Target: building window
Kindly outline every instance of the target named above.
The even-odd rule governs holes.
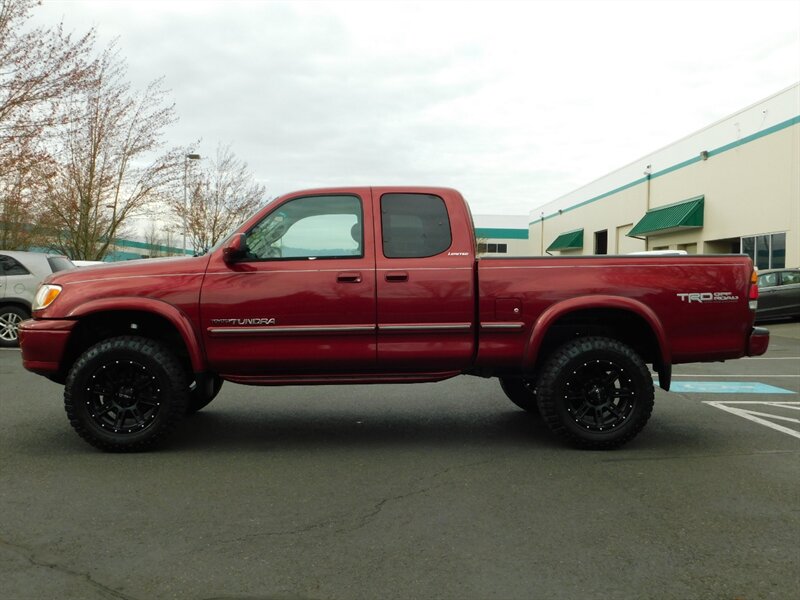
[[[507,254],[507,244],[503,243],[478,243],[478,254]]]
[[[757,268],[762,269],[785,268],[786,233],[780,233],[743,237],[740,240],[740,252],[749,255]]]
[[[608,232],[609,231],[605,230],[594,232],[594,255],[606,255],[608,252]]]

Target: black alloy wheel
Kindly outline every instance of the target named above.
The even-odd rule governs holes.
[[[95,424],[104,430],[116,433],[131,433],[144,430],[153,423],[160,410],[163,393],[155,376],[148,373],[147,368],[139,362],[131,360],[116,360],[107,364],[103,364],[90,375],[86,391],[88,411]]]
[[[630,373],[626,372],[625,368],[613,361],[594,359],[579,365],[565,377],[565,402],[567,411],[579,426],[589,431],[598,432],[608,431],[624,424],[633,411],[636,391]]]

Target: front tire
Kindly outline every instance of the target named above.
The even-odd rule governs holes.
[[[654,403],[654,389],[651,375],[643,361],[630,347],[616,340],[603,337],[587,337],[571,341],[560,347],[547,362],[537,383],[539,409],[549,428],[559,437],[577,447],[593,449],[612,449],[629,442],[642,430],[651,415]]]
[[[158,341],[134,336],[123,336],[102,341],[83,353],[70,369],[65,386],[65,409],[71,424],[78,434],[92,445],[105,451],[124,452],[145,450],[164,437],[185,415],[188,401],[188,379],[186,371],[167,347]]]

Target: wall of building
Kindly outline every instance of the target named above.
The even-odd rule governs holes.
[[[612,254],[665,248],[708,253],[739,252],[739,238],[780,232],[786,235],[786,266],[800,266],[800,83],[779,93],[531,212],[529,216],[530,254],[541,255],[561,233],[580,228],[584,229],[583,249],[558,252],[553,254],[594,254],[594,232],[608,231],[607,253]],[[633,226],[650,210],[699,196],[704,197],[704,222],[702,227],[659,235],[649,235],[646,241],[625,236]]]
[[[527,215],[474,215],[475,233],[480,244],[485,244],[489,247],[484,252],[480,252],[480,256],[523,256],[530,255],[529,230],[524,225],[527,219]]]

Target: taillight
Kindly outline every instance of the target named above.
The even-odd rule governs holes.
[[[754,269],[751,274],[749,297],[749,307],[752,311],[757,309],[757,300],[759,296],[758,277],[757,270]]]

